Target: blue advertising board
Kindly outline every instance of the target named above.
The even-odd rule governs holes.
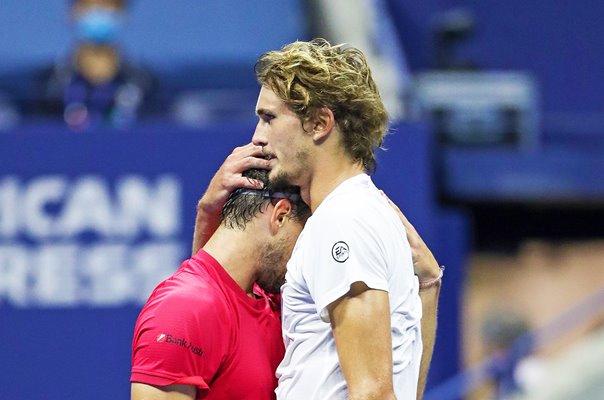
[[[189,129],[167,123],[136,127],[129,131],[98,131],[82,134],[67,131],[51,124],[24,126],[19,131],[0,136],[0,399],[121,399],[129,397],[130,353],[133,327],[140,308],[156,284],[171,273],[189,256],[197,202],[214,173],[234,147],[249,142],[254,128],[253,122],[222,123],[202,129]],[[437,253],[454,255],[451,261],[460,265],[452,269],[442,293],[448,299],[445,327],[458,327],[458,297],[464,241],[441,240],[440,235],[447,220],[435,204],[428,129],[422,125],[399,125],[386,142],[387,151],[380,151],[375,180],[405,211]],[[443,355],[435,354],[433,381],[457,371],[459,357],[456,333],[452,341],[440,336]],[[460,238],[468,236],[464,228],[459,233]]]

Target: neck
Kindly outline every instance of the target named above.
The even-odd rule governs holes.
[[[249,296],[253,296],[253,286],[255,279],[257,265],[254,263],[257,258],[258,247],[254,245],[256,243],[246,230],[229,229],[221,225],[207,242],[203,248],[208,253],[218,261],[225,270],[235,281]]]
[[[361,164],[353,162],[341,147],[324,147],[319,146],[316,153],[312,167],[312,172],[307,183],[301,186],[301,193],[304,200],[309,206],[313,214],[326,197],[338,186],[343,182],[348,179],[365,172]]]

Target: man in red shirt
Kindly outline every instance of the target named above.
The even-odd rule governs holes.
[[[133,342],[132,399],[243,399],[258,400],[274,398],[276,384],[275,371],[284,354],[279,313],[279,302],[274,299],[284,280],[286,263],[305,221],[311,213],[294,188],[272,188],[268,186],[264,189],[238,189],[231,194],[222,210],[222,223],[201,249],[190,259],[184,262],[177,271],[154,290],[140,314],[136,324]],[[266,171],[252,170],[244,175],[266,182]]]

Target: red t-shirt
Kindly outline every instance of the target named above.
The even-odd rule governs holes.
[[[276,385],[275,371],[284,354],[279,313],[279,305],[257,287],[253,290],[259,298],[250,298],[214,258],[201,249],[197,255],[183,263],[177,271],[154,290],[137,319],[132,346],[132,363],[131,382],[138,382],[158,386],[174,384],[196,385],[198,399],[247,399],[252,400],[273,399]]]

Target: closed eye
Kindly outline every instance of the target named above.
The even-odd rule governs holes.
[[[264,114],[259,117],[263,120],[263,121],[268,123],[275,118],[275,116],[270,114]]]
[[[273,114],[264,110],[258,110],[257,114],[260,119],[265,122],[268,123],[275,118],[277,117]]]

